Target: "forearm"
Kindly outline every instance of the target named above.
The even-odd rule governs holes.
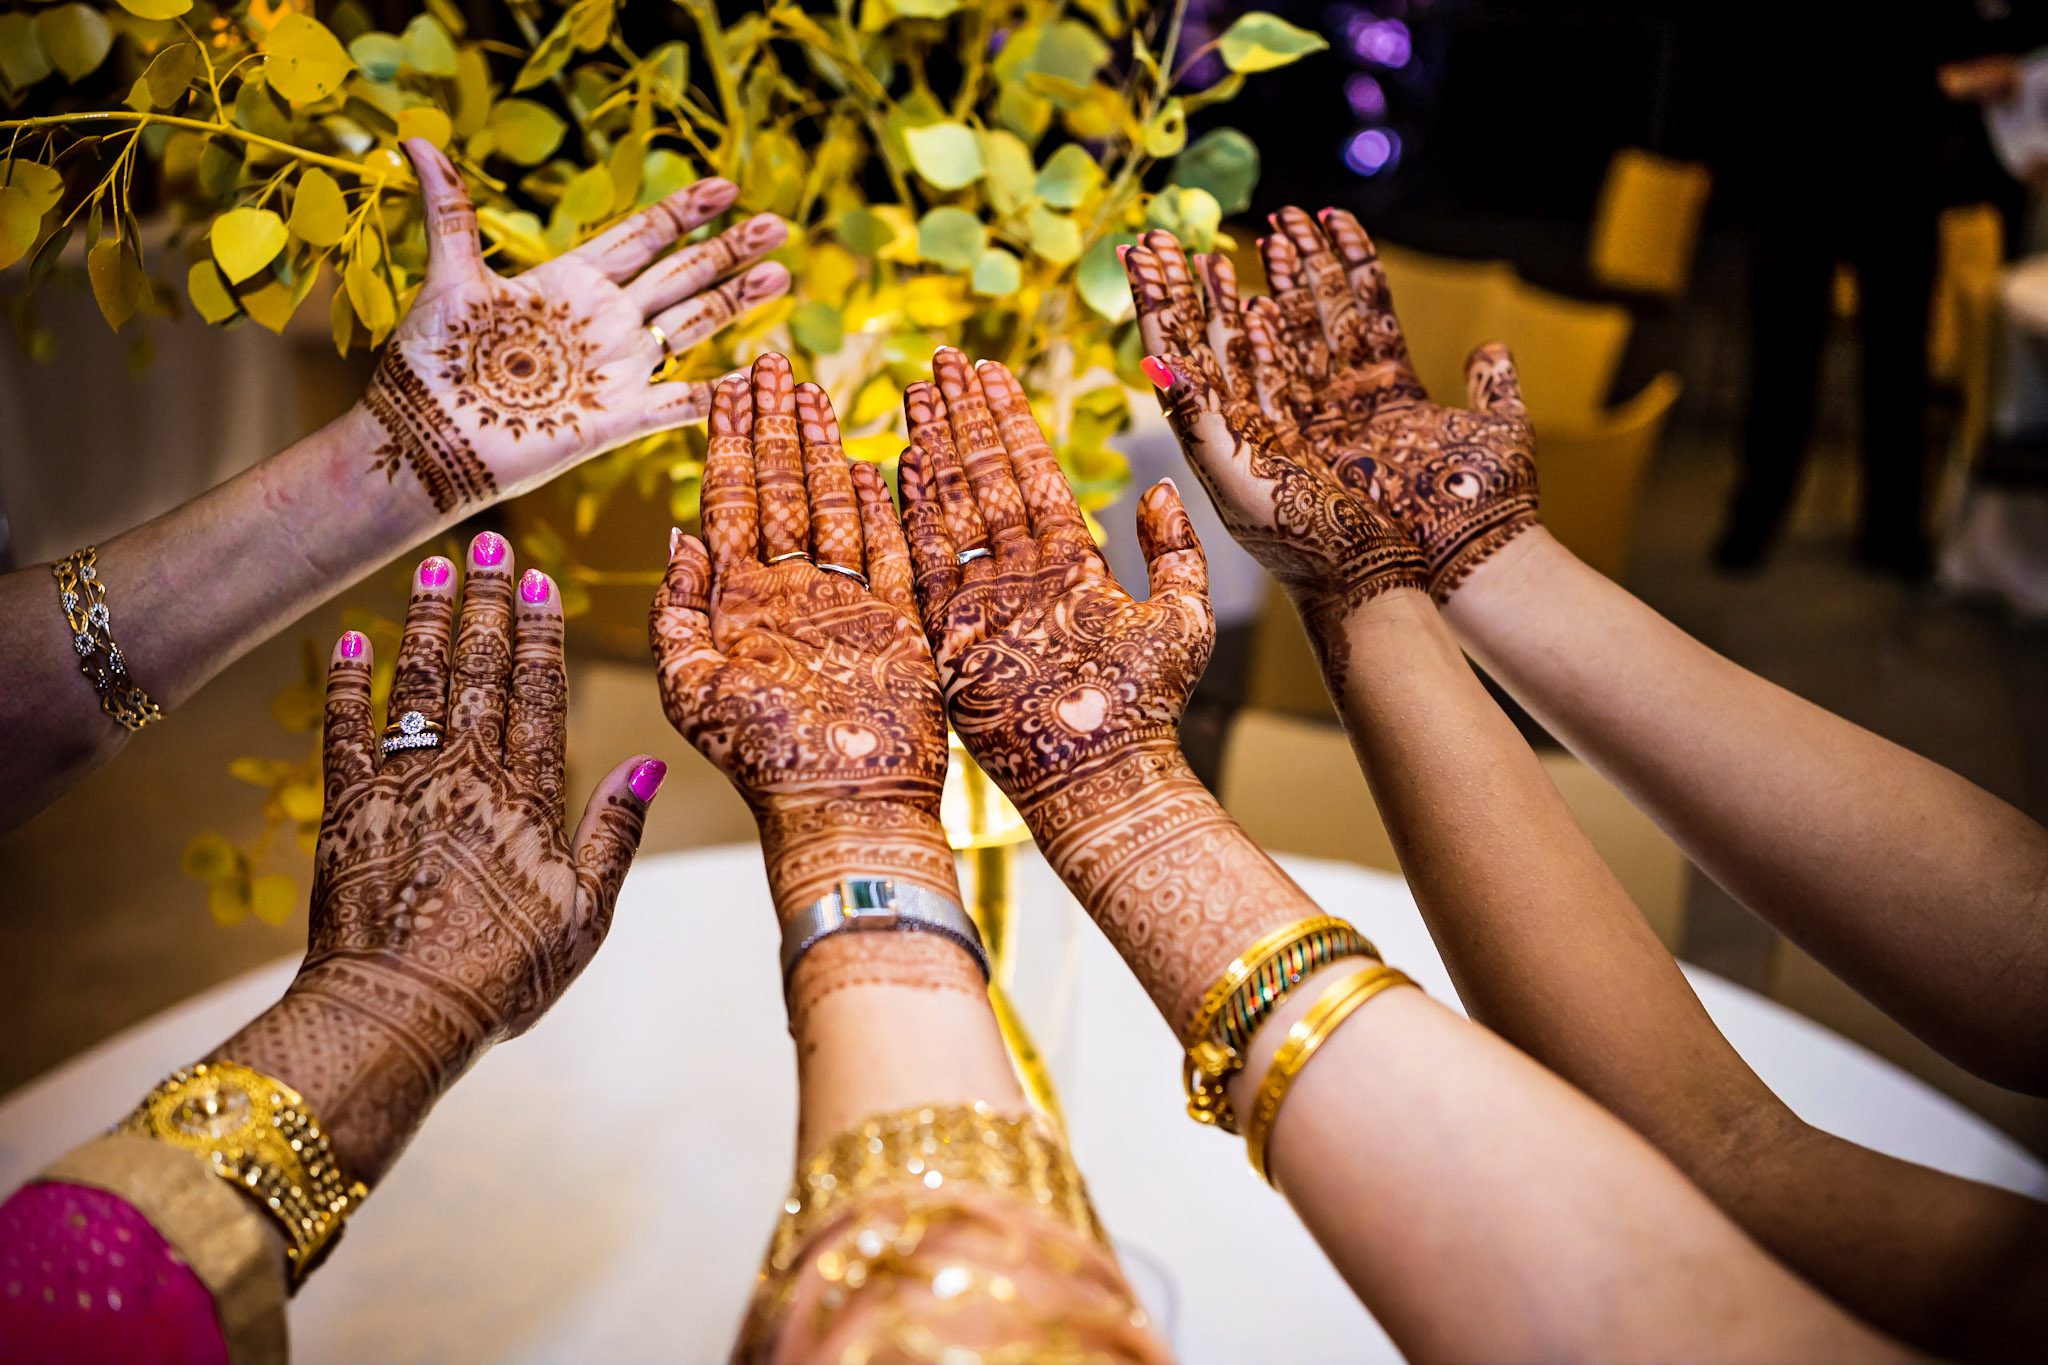
[[[1818,956],[1900,1020],[1979,1074],[2029,1090],[2048,1084],[2048,830],[1974,785],[1741,669],[1685,635],[1537,530],[1486,562],[1450,599],[1445,615],[1475,656],[1542,724],[1644,806],[1710,876]]]
[[[286,623],[450,522],[408,475],[393,481],[375,467],[383,429],[358,407],[279,454],[167,513],[98,545],[97,571],[106,588],[113,635],[137,684],[167,710],[185,701],[216,673]],[[48,565],[35,565],[0,579],[0,726],[11,738],[0,764],[0,828],[25,820],[121,747],[128,733],[101,711],[93,686],[82,674]]]

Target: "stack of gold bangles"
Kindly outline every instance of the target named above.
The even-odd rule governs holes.
[[[1378,959],[1378,950],[1344,919],[1317,915],[1270,931],[1245,948],[1228,966],[1202,998],[1180,1036],[1186,1053],[1182,1074],[1191,1118],[1237,1135],[1240,1121],[1227,1095],[1228,1084],[1244,1064],[1244,1052],[1251,1038],[1296,985],[1328,964],[1350,957]],[[1266,1156],[1270,1131],[1289,1088],[1318,1048],[1359,1007],[1386,988],[1415,984],[1405,974],[1378,961],[1328,988],[1290,1029],[1270,1065],[1243,1129],[1252,1168],[1271,1183]]]

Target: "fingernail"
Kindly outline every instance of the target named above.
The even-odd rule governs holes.
[[[1172,477],[1166,476],[1158,480],[1159,484],[1171,490],[1177,495],[1178,491],[1176,483]]]
[[[420,586],[430,588],[437,588],[447,584],[453,572],[453,565],[447,558],[436,555],[429,557],[422,561],[417,570],[417,580]]]
[[[672,527],[668,543],[668,558],[672,561],[677,553],[683,534],[679,527]]]
[[[1334,210],[1328,207],[1326,207],[1317,211],[1316,218],[1319,223],[1325,223]]]
[[[1162,391],[1168,390],[1173,386],[1176,377],[1171,369],[1164,361],[1152,356],[1146,356],[1140,362],[1142,370],[1155,386]]]
[[[361,657],[366,647],[367,642],[365,636],[353,629],[343,633],[339,642],[339,652],[342,658],[353,660]]]
[[[1128,256],[1132,249],[1132,245],[1124,244],[1116,247],[1116,254],[1120,262],[1126,261]]]
[[[649,758],[636,766],[628,778],[628,787],[643,803],[651,801],[665,779],[667,766],[663,761]]]
[[[522,577],[519,590],[521,598],[530,604],[540,605],[548,602],[551,592],[551,582],[547,575],[537,569],[528,569]]]
[[[487,531],[478,535],[471,544],[471,556],[474,563],[482,567],[494,567],[503,562],[508,548],[505,539],[496,533]]]

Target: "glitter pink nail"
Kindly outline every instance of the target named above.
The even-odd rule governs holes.
[[[642,802],[651,801],[665,779],[667,766],[664,762],[654,759],[648,759],[637,765],[629,776],[628,786]]]
[[[550,598],[551,584],[548,576],[537,569],[528,569],[522,577],[520,585],[520,595],[528,603],[537,605],[546,603]]]
[[[437,588],[446,584],[453,573],[453,565],[447,558],[436,555],[423,560],[417,571],[417,580],[422,587]]]
[[[339,653],[342,658],[352,660],[360,658],[364,652],[367,642],[365,636],[353,629],[343,633],[339,642]]]
[[[474,563],[482,567],[494,567],[503,562],[509,549],[503,537],[493,532],[483,532],[472,542],[471,555]]]

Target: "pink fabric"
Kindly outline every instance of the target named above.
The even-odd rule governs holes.
[[[85,1186],[45,1183],[24,1187],[0,1205],[0,1362],[159,1362],[169,1365],[226,1365],[228,1355],[208,1289],[139,1212],[115,1195]]]

